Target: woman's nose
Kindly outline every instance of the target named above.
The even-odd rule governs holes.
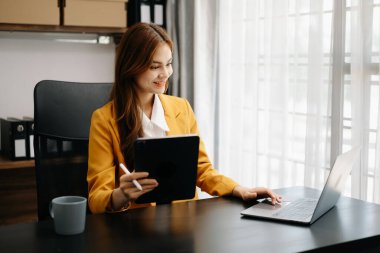
[[[171,69],[170,69],[166,67],[164,68],[163,69],[159,75],[160,78],[168,78],[171,74]]]
[[[162,71],[159,75],[160,78],[162,78],[166,77],[166,72],[164,71]]]

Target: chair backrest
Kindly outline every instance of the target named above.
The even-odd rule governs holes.
[[[34,92],[34,120],[35,124],[34,133],[34,141],[36,172],[38,219],[43,220],[50,217],[49,210],[49,205],[52,199],[59,196],[68,195],[77,195],[87,197],[88,193],[87,182],[88,143],[92,112],[107,103],[109,99],[112,86],[112,83],[81,83],[47,80],[39,82],[35,87]]]

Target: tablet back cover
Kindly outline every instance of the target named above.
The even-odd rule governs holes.
[[[136,140],[134,145],[135,157],[135,171],[144,171],[149,172],[149,177],[158,180],[159,186],[152,191],[140,196],[135,203],[146,203],[155,202],[159,204],[164,203],[169,203],[175,200],[191,199],[195,197],[199,146],[199,136],[193,135],[184,135],[182,136],[171,136],[156,138],[140,138]]]

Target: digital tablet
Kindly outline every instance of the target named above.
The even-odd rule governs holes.
[[[169,203],[175,200],[191,199],[195,197],[199,146],[199,136],[195,135],[182,135],[180,136],[171,136],[156,138],[139,138],[134,142],[135,162],[135,171],[142,172],[149,172],[149,178],[153,178],[157,180],[159,184],[155,189],[139,197],[135,202],[138,203],[146,203],[155,202],[158,204]]]

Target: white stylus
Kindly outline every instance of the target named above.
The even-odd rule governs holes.
[[[137,188],[141,191],[143,190],[141,185],[136,181],[138,180],[133,179],[132,183],[133,181],[133,183],[136,187]],[[120,163],[120,166],[123,171],[127,174],[131,174],[128,170],[123,163]]]

